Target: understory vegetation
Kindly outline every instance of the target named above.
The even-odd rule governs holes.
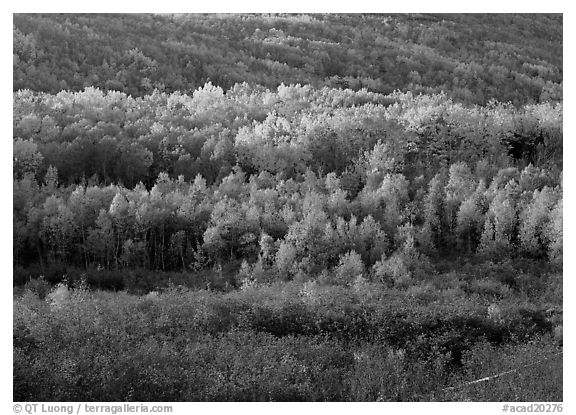
[[[562,401],[563,121],[561,52],[562,17],[554,15],[346,16],[14,15],[13,171],[14,401]],[[468,382],[494,375],[489,381]]]
[[[171,287],[142,296],[89,290],[80,283],[68,288],[62,284],[49,291],[36,284],[15,300],[14,341],[14,400],[148,401],[260,400],[285,401],[366,401],[449,400],[562,401],[561,306],[556,301],[561,290],[561,277],[524,277],[516,289],[493,278],[479,279],[448,274],[400,289],[387,289],[359,278],[349,287],[328,286],[314,282],[243,285],[241,289],[227,293]],[[484,384],[466,386],[466,382],[514,369],[520,370]]]

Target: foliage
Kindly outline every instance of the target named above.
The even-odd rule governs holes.
[[[14,398],[20,400],[133,400],[137,401],[268,400],[419,400],[458,399],[459,395],[445,393],[445,389],[491,372],[525,363],[537,349],[540,356],[558,352],[557,344],[539,338],[550,336],[560,322],[548,313],[550,303],[498,303],[499,315],[491,311],[494,299],[489,292],[477,291],[480,297],[434,289],[427,298],[413,297],[413,290],[386,289],[367,281],[350,287],[289,283],[245,287],[239,291],[219,293],[204,290],[192,291],[174,286],[140,297],[121,292],[91,291],[81,284],[56,286],[44,300],[28,289],[14,299]],[[548,373],[546,387],[528,382],[529,388],[539,388],[542,398],[558,395],[558,374]],[[473,363],[487,347],[491,350],[480,366]],[[477,399],[488,399],[495,394],[485,390]],[[501,367],[500,356],[514,357]],[[454,282],[467,284],[464,277]]]
[[[225,89],[243,81],[273,89],[282,84],[305,84],[389,93],[397,89],[426,93],[445,91],[461,102],[484,104],[494,97],[503,102],[523,103],[562,100],[562,16],[549,14],[442,14],[409,15],[397,14],[325,14],[321,15],[289,14],[272,15],[148,14],[87,15],[81,14],[15,14],[13,31],[14,67],[14,90],[27,89],[55,93],[61,90],[79,91],[88,86],[120,91],[133,96],[144,96],[156,89],[167,92],[181,91],[190,93],[210,80]]]
[[[65,15],[15,14],[14,19],[13,169],[14,401],[85,401],[470,400],[562,400],[561,361],[551,360],[553,372],[536,365],[519,376],[462,387],[467,381],[562,351],[563,166],[562,15],[292,15]]]

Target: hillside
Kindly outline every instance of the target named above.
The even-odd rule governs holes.
[[[209,81],[225,89],[242,82],[273,88],[283,83],[361,89],[387,94],[395,90],[430,93],[444,91],[459,102],[484,104],[491,99],[520,104],[562,100],[562,15],[556,15],[251,15],[14,15],[14,90],[25,89],[55,93],[63,89],[77,91],[89,86],[124,92],[133,96],[143,96],[155,90],[190,92]]]

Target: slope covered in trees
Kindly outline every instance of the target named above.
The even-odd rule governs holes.
[[[36,261],[111,268],[192,269],[198,255],[213,263],[237,259],[256,260],[271,267],[266,273],[287,278],[298,270],[286,270],[283,264],[302,264],[301,272],[315,274],[353,259],[347,252],[359,254],[368,268],[397,251],[418,249],[427,254],[450,252],[551,257],[558,238],[552,228],[554,207],[561,202],[562,141],[562,104],[529,104],[519,108],[494,102],[485,107],[459,105],[444,95],[419,96],[397,93],[386,96],[370,92],[282,85],[274,91],[242,84],[225,91],[208,83],[191,95],[156,93],[140,98],[89,88],[82,92],[50,94],[21,91],[14,95],[15,262],[23,264]]]
[[[552,15],[273,15],[64,15],[14,15],[14,90],[29,89],[54,93],[64,90],[80,91],[89,86],[124,92],[134,96],[144,96],[156,89],[167,92],[180,91],[190,93],[209,81],[227,90],[241,81],[273,88],[281,84],[309,84],[319,88],[323,86],[369,90],[386,94],[396,90],[430,93],[444,91],[459,102],[484,104],[493,99],[518,105],[562,98],[562,15]]]

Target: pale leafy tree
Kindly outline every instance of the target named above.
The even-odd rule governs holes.
[[[331,220],[325,224],[324,233],[322,238],[326,248],[326,257],[328,262],[338,261],[337,260],[340,254],[352,250],[354,247],[353,239],[358,227],[356,217],[352,216],[348,222],[343,217],[336,217],[335,227]]]
[[[153,223],[153,212],[150,201],[150,193],[142,183],[138,183],[131,192],[127,192],[126,195],[128,202],[128,215],[133,218],[132,227],[134,237],[141,240],[146,239],[148,234],[148,240],[150,240],[152,235],[151,230]]]
[[[455,229],[457,225],[457,216],[461,203],[465,200],[469,198],[476,189],[477,183],[468,165],[463,161],[450,165],[448,182],[445,187],[446,201],[446,208],[447,222],[449,227],[449,231],[452,236],[455,232]]]
[[[235,139],[235,148],[239,163],[251,170],[261,171],[265,170],[272,173],[283,173],[288,177],[292,177],[305,171],[307,164],[311,157],[305,146],[294,139],[295,130],[287,119],[274,112],[269,114],[263,122],[240,128]]]
[[[304,179],[300,185],[300,192],[306,195],[312,194],[316,197],[323,187],[324,181],[312,170],[308,168],[304,173],[303,178]]]
[[[59,184],[58,177],[58,171],[54,166],[49,166],[46,173],[44,177],[44,185],[45,183],[44,191],[49,194],[53,194],[56,193]]]
[[[379,261],[376,262],[372,268],[372,272],[375,280],[387,285],[402,285],[408,283],[412,280],[412,274],[400,253],[394,253],[388,258],[384,257]]]
[[[373,274],[376,280],[386,284],[391,284],[402,287],[410,283],[414,277],[418,277],[422,274],[429,274],[432,268],[427,256],[419,252],[415,245],[415,239],[416,229],[410,225],[403,225],[398,230],[398,239],[402,242],[401,247],[397,250],[388,258],[384,254],[379,261],[372,267]]]
[[[480,253],[486,255],[494,255],[500,257],[504,255],[508,255],[515,247],[517,237],[518,221],[518,213],[515,198],[518,192],[518,186],[515,182],[511,181],[504,189],[498,190],[495,196],[491,202],[485,220],[484,227],[479,248]]]
[[[514,181],[518,182],[520,178],[520,173],[516,167],[510,167],[499,170],[497,174],[493,178],[488,188],[488,192],[493,196],[501,189],[507,186],[510,181]]]
[[[531,201],[520,214],[520,226],[519,237],[522,249],[529,255],[536,257],[541,257],[546,255],[550,242],[547,231],[549,226],[553,210],[558,198],[557,192],[547,186],[540,190],[535,190]]]
[[[253,271],[254,267],[252,266],[244,259],[241,264],[236,277],[241,283],[240,290],[246,290],[253,287],[257,286],[257,282],[255,280],[253,276]]]
[[[25,217],[28,210],[38,203],[39,199],[44,196],[40,193],[40,188],[32,173],[27,173],[22,178],[13,180],[13,208],[14,214],[18,217]]]
[[[414,254],[414,242],[413,238],[409,238],[404,241],[403,246],[394,252],[388,259],[384,254],[380,260],[375,263],[373,267],[373,273],[377,281],[388,284],[388,283],[392,283],[396,285],[402,285],[412,279],[413,275],[411,264],[411,257],[417,257],[417,254]]]
[[[445,189],[447,204],[455,203],[460,203],[471,195],[475,191],[477,184],[475,178],[468,165],[463,162],[459,162],[452,165],[449,170],[449,175],[448,182]]]
[[[214,170],[217,170],[217,179],[223,177],[231,172],[232,168],[236,162],[233,133],[229,128],[224,128],[216,134],[214,134],[205,142],[202,148],[202,156],[205,157],[208,155],[209,163]]]
[[[298,253],[297,249],[293,244],[288,242],[285,240],[280,243],[277,253],[275,257],[275,264],[279,274],[281,278],[288,279],[294,274],[296,270],[296,266],[295,262],[297,259]]]
[[[260,251],[259,257],[262,262],[263,266],[268,269],[272,267],[274,264],[277,248],[276,244],[271,236],[263,232],[260,237],[259,241]]]
[[[540,190],[546,186],[552,186],[553,181],[549,174],[547,174],[546,170],[541,168],[535,167],[530,163],[526,168],[523,169],[520,175],[519,183],[522,191],[532,192],[536,190]]]
[[[262,200],[263,204],[259,209],[259,218],[260,226],[263,230],[274,238],[283,238],[288,230],[288,226],[282,215],[282,201],[271,191],[266,194]],[[250,203],[254,200],[251,198]]]
[[[226,197],[215,204],[210,216],[209,225],[204,234],[204,248],[218,258],[234,258],[241,248],[246,249],[248,244],[256,246],[258,242],[257,237],[251,237],[251,235],[258,235],[260,231],[258,224],[248,220],[241,204],[235,200]]]
[[[231,173],[227,176],[223,178],[215,193],[215,198],[221,198],[225,197],[232,198],[238,200],[242,198],[248,190],[248,186],[246,184],[246,175],[242,169],[236,166]]]
[[[295,254],[298,261],[302,262],[306,272],[311,273],[317,272],[326,267],[327,256],[330,254],[326,248],[325,231],[326,225],[329,224],[329,220],[322,207],[322,199],[320,195],[310,193],[304,201],[303,206],[303,215],[302,219],[291,224],[289,228],[284,242],[294,247]],[[283,247],[284,243],[281,246],[277,256],[286,252],[291,254],[292,250]]]
[[[340,179],[337,178],[336,174],[332,172],[327,175],[325,181],[326,188],[328,192],[326,204],[327,206],[327,210],[332,217],[341,216],[348,216],[350,208],[347,198],[348,195],[346,191],[340,188]]]
[[[550,219],[546,231],[549,243],[548,248],[548,258],[554,263],[562,265],[563,255],[563,200],[561,197],[550,213]]]
[[[475,175],[479,180],[483,180],[486,184],[490,183],[492,179],[498,171],[498,168],[490,160],[486,158],[482,158],[476,162],[474,171]]]
[[[96,263],[101,267],[110,268],[113,263],[115,263],[115,256],[116,250],[113,224],[110,215],[105,209],[101,209],[97,219],[95,228],[89,230],[87,240],[87,250]]]
[[[424,221],[422,229],[418,238],[421,246],[428,252],[434,252],[443,248],[447,235],[447,229],[444,212],[445,212],[445,187],[442,174],[438,173],[429,181],[428,190],[423,202],[423,217]]]
[[[400,173],[404,165],[404,153],[396,148],[393,148],[391,144],[379,141],[371,151],[365,152],[364,156],[366,167],[366,184],[368,188],[374,190],[378,188],[387,174],[391,174]]]
[[[15,129],[14,134],[25,139],[29,139],[32,138],[41,131],[41,119],[35,114],[27,114],[15,125]]]
[[[44,158],[42,154],[38,151],[38,147],[33,140],[23,140],[17,137],[13,143],[13,170],[14,178],[18,178],[22,177],[27,173],[36,174]]]
[[[371,265],[387,252],[390,246],[390,242],[388,238],[377,221],[370,215],[363,219],[360,224],[354,215],[347,221],[340,217],[337,218],[336,227],[327,226],[325,236],[327,246],[332,248],[335,256],[353,250],[361,256],[364,263]]]
[[[115,240],[114,255],[114,260],[118,263],[119,256],[121,253],[123,243],[129,231],[129,203],[125,195],[120,191],[118,190],[111,203],[108,211],[114,227]]]
[[[87,187],[80,185],[73,190],[68,199],[67,205],[74,216],[74,220],[79,229],[79,244],[82,258],[86,267],[90,264],[90,256],[87,250],[87,241],[89,230],[94,227],[100,210],[109,207],[117,190],[113,186],[103,187],[93,186]]]
[[[359,227],[358,231],[357,238],[354,242],[357,251],[361,253],[365,253],[364,260],[366,264],[372,264],[389,250],[391,242],[388,236],[370,214],[369,216],[365,217]]]
[[[178,199],[179,192],[175,191],[178,184],[165,173],[160,173],[155,184],[150,192],[148,213],[151,227],[152,236],[150,240],[155,253],[154,260],[155,264],[163,269],[166,267],[166,249],[169,245],[169,233],[167,229],[170,221],[176,210],[173,199]]]
[[[43,207],[44,211],[44,216],[41,227],[40,232],[41,237],[45,244],[49,247],[53,258],[61,261],[66,262],[67,257],[70,253],[70,249],[77,229],[77,226],[74,219],[74,215],[66,205],[63,199],[55,196],[50,196],[44,203]]]
[[[326,175],[326,176],[324,180],[325,187],[328,192],[329,193],[333,193],[339,190],[340,188],[340,180],[335,172],[331,172]]]
[[[365,188],[359,195],[360,203],[364,214],[372,216],[381,223],[383,229],[387,235],[393,236],[402,221],[404,209],[409,200],[408,190],[409,184],[408,180],[401,174],[386,174],[384,177],[380,186],[377,190],[371,191]]]
[[[354,251],[350,251],[340,256],[339,262],[335,270],[335,278],[338,283],[344,285],[352,284],[356,278],[363,276],[365,271],[364,264],[360,255]]]
[[[456,229],[455,229],[460,247],[467,252],[474,252],[480,241],[485,220],[485,215],[487,208],[487,202],[484,195],[486,188],[482,179],[477,188],[473,194],[462,202],[459,208],[456,220]]]
[[[213,206],[208,196],[208,190],[206,186],[206,181],[198,174],[189,190],[188,194],[184,196],[183,200],[176,210],[176,217],[181,220],[194,246],[201,243],[203,235],[207,228]]]

